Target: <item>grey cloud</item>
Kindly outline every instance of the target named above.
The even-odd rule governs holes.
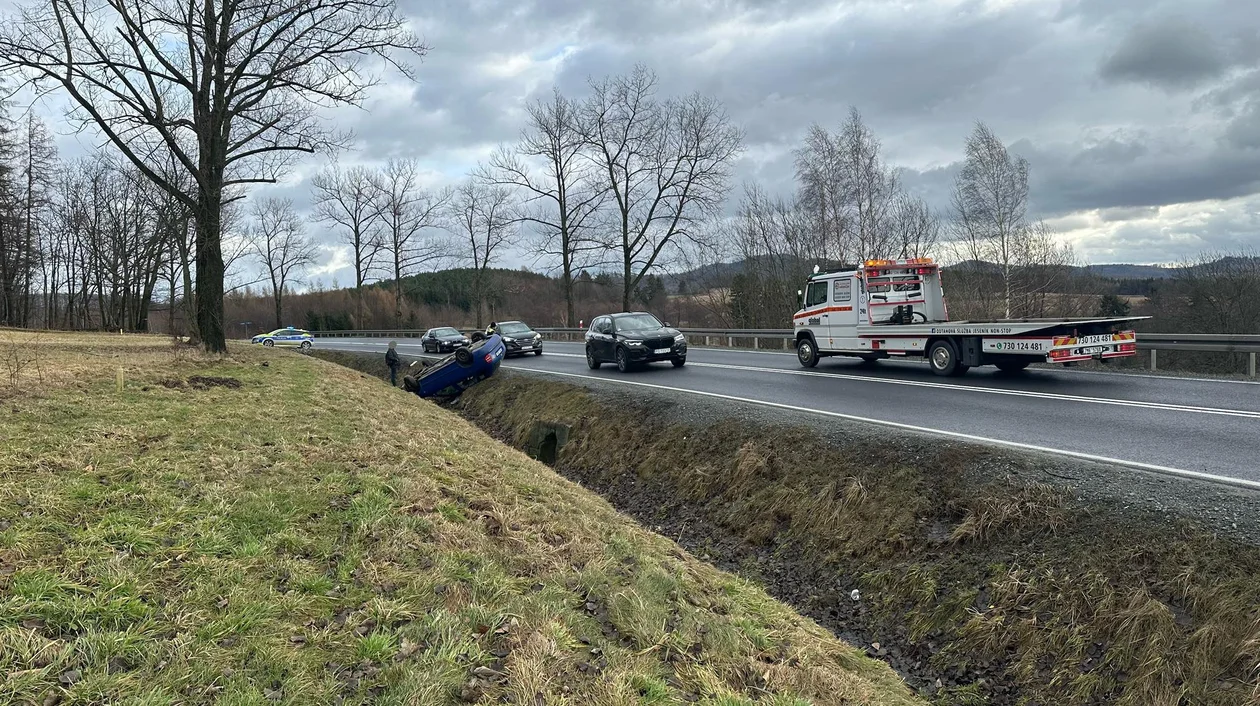
[[[1199,25],[1183,18],[1170,18],[1154,23],[1145,23],[1133,28],[1117,49],[1100,67],[1100,74],[1104,79],[1115,82],[1145,83],[1169,90],[1180,90],[1192,88],[1208,80],[1220,77],[1226,69],[1227,61],[1215,38]]]
[[[523,102],[550,92],[553,83],[568,95],[581,96],[588,77],[627,71],[638,61],[656,69],[665,95],[700,91],[720,98],[748,136],[735,181],[751,180],[784,195],[793,189],[793,150],[812,121],[836,128],[853,104],[882,140],[890,163],[916,166],[900,171],[904,183],[938,209],[946,209],[964,138],[976,119],[985,120],[1033,163],[1032,201],[1037,213],[1049,216],[1099,208],[1116,237],[1114,261],[1168,236],[1139,224],[1156,206],[1215,198],[1228,199],[1260,192],[1260,110],[1252,106],[1260,91],[1260,70],[1248,84],[1246,68],[1260,61],[1254,0],[1210,0],[1192,5],[1179,0],[1066,0],[1056,12],[1039,3],[994,4],[970,0],[923,4],[906,13],[889,4],[806,0],[638,0],[622,2],[579,0],[400,0],[434,50],[418,67],[419,83],[378,91],[369,112],[349,111],[336,115],[356,131],[363,146],[354,159],[371,162],[411,155],[453,179],[472,167],[475,153],[518,136]],[[519,74],[502,70],[501,62],[520,55],[537,62]],[[1166,91],[1132,91],[1132,83],[1156,86]],[[1169,128],[1194,119],[1194,131]],[[1183,87],[1203,87],[1187,97]]]
[[[1117,207],[1102,209],[1098,216],[1105,222],[1128,221],[1152,218],[1157,216],[1159,212],[1159,206],[1140,206],[1136,207]]]

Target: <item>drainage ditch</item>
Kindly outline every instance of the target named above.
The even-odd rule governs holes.
[[[506,372],[465,392],[451,407],[480,427],[601,495],[622,511],[714,564],[764,585],[766,590],[898,671],[912,687],[935,704],[1047,705],[1068,704],[1260,706],[1260,548],[1210,530],[1195,516],[1089,494],[1078,487],[1099,476],[1123,478],[1126,496],[1156,492],[1207,497],[1198,486],[1178,486],[1113,469],[1059,467],[1049,461],[939,440],[891,437],[863,426],[814,428],[797,417],[765,418],[732,406],[652,394],[617,397],[615,404],[585,388]],[[1214,509],[1254,514],[1255,499],[1211,495]]]

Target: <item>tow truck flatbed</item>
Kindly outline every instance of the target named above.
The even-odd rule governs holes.
[[[938,267],[927,258],[869,261],[864,266],[851,271],[815,274],[808,280],[802,307],[793,318],[798,359],[810,368],[823,356],[855,356],[871,362],[893,356],[926,358],[939,375],[957,375],[974,366],[991,364],[1008,371],[1021,370],[1034,362],[1067,363],[1125,357],[1136,355],[1136,334],[1126,325],[1148,317],[1090,317],[1034,318],[949,321]]]

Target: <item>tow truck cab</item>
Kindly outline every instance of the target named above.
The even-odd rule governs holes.
[[[870,260],[855,268],[832,272],[814,272],[800,292],[802,306],[792,318],[798,357],[803,366],[813,367],[822,356],[853,356],[871,362],[890,357],[925,357],[938,375],[958,375],[975,366],[992,364],[1005,371],[1018,371],[1035,362],[1070,363],[1094,359],[1102,361],[1136,355],[1136,336],[1132,330],[1122,330],[1122,325],[1146,317],[1031,319],[950,322],[938,264],[927,257],[893,260]]]

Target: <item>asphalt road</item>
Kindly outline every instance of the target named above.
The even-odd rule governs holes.
[[[800,367],[793,354],[692,348],[685,368],[677,369],[663,362],[622,375],[610,364],[597,371],[587,369],[581,343],[548,342],[543,356],[528,356],[506,360],[503,366],[575,382],[603,381],[626,388],[648,387],[814,413],[820,415],[1137,468],[1174,475],[1198,477],[1260,489],[1260,383],[1064,370],[1031,370],[1009,376],[992,368],[973,369],[962,378],[940,378],[919,362],[885,361],[870,366],[847,358],[825,359],[812,371]],[[319,339],[316,347],[359,352],[384,352],[387,339]],[[420,344],[398,340],[400,355],[421,356]]]

